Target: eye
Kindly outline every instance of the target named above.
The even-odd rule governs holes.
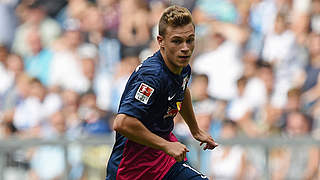
[[[175,39],[175,40],[170,41],[174,43],[176,44],[179,44],[183,41],[179,40]]]
[[[194,42],[194,38],[191,38],[186,41],[188,44],[189,44],[193,42]]]

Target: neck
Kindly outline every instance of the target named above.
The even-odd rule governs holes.
[[[167,57],[166,58],[165,54],[161,48],[160,51],[160,52],[163,58],[166,65],[171,72],[177,75],[180,75],[182,71],[183,68],[181,67],[177,67],[169,61]]]

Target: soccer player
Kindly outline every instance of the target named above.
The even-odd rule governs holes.
[[[186,153],[189,151],[185,145],[179,142],[172,132],[174,124],[173,119],[178,112],[181,114],[188,126],[194,138],[200,142],[200,146],[205,143],[203,149],[214,149],[217,145],[211,136],[206,132],[199,128],[192,107],[190,94],[187,84],[191,74],[191,69],[189,63],[194,47],[195,35],[195,29],[190,12],[185,8],[177,6],[171,6],[166,9],[162,15],[159,24],[159,34],[157,38],[160,50],[143,62],[132,74],[128,81],[122,96],[118,113],[114,121],[113,127],[116,132],[116,141],[108,163],[106,180],[131,180],[140,179],[145,180],[166,179],[183,180],[190,179],[194,180],[199,179],[206,179],[208,178],[185,163],[186,159]]]

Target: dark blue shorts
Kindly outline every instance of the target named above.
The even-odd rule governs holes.
[[[208,180],[208,178],[204,175],[202,174],[198,171],[193,168],[185,162],[178,162],[176,163],[175,163],[164,177],[163,180]]]

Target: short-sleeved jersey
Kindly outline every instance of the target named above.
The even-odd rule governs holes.
[[[150,57],[137,67],[130,77],[128,81],[122,96],[118,112],[120,114],[125,114],[136,118],[142,122],[150,131],[170,141],[177,141],[176,137],[171,133],[174,125],[173,119],[180,110],[184,95],[191,73],[191,69],[189,65],[183,69],[180,75],[176,75],[169,70],[162,57],[159,51]],[[124,179],[128,180],[139,179],[162,179],[169,170],[172,165],[176,162],[174,158],[166,154],[162,151],[158,150],[136,143],[117,133],[116,140],[111,156],[108,163],[107,172],[107,179]]]

